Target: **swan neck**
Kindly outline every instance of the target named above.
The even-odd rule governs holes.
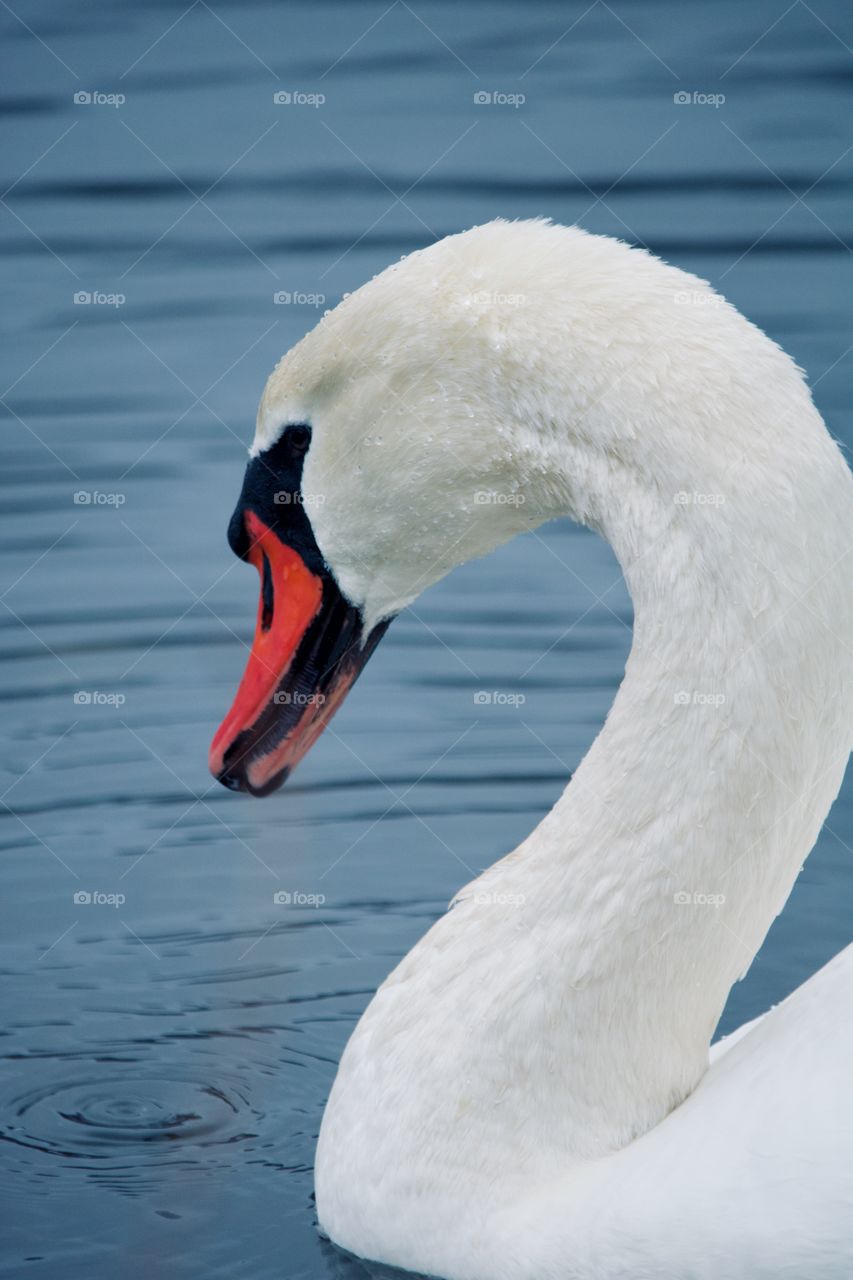
[[[808,543],[772,549],[773,531],[761,529],[740,500],[690,519],[656,499],[655,505],[623,504],[608,534],[624,570],[635,607],[634,637],[624,680],[604,727],[553,810],[522,847],[519,864],[499,864],[540,918],[550,983],[566,1009],[558,1032],[568,1056],[563,1084],[568,1089],[576,1126],[566,1138],[584,1158],[619,1147],[656,1123],[692,1090],[707,1066],[709,1044],[732,984],[745,973],[789,893],[840,785],[849,747],[849,696],[838,698],[839,669],[850,670],[850,658],[826,624],[832,595],[849,604],[849,586],[827,567],[839,550]],[[642,512],[633,528],[625,519],[626,507]],[[803,601],[802,582],[819,582],[818,588]]]

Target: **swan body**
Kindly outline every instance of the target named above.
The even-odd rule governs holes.
[[[463,1181],[478,1191],[455,1205],[435,1203],[429,1182],[422,1197],[412,1187],[409,1213],[387,1215],[388,1199],[351,1195],[364,1168],[336,1162],[352,1154],[349,1145],[334,1151],[332,1177],[348,1188],[334,1203],[335,1227],[351,1251],[436,1275],[573,1280],[713,1280],[845,1278],[851,1274],[850,1214],[853,1195],[848,1141],[853,1123],[849,1081],[853,1043],[850,990],[853,985],[853,947],[847,949],[742,1037],[736,1032],[712,1050],[712,1064],[692,1094],[657,1126],[613,1154],[566,1172],[555,1168],[511,1178],[506,1168],[498,1179],[466,1169]],[[334,1113],[324,1123],[325,1141],[334,1141]],[[370,1145],[372,1133],[357,1130],[360,1144]]]
[[[615,549],[635,604],[634,639],[623,682],[601,732],[557,804],[525,841],[468,886],[381,986],[348,1042],[322,1123],[315,1168],[319,1222],[334,1242],[363,1257],[454,1280],[738,1280],[756,1276],[840,1280],[853,1274],[853,949],[844,952],[777,1008],[709,1050],[730,986],[745,973],[814,843],[844,774],[853,726],[853,480],[792,361],[705,283],[620,242],[543,222],[493,223],[447,239],[394,265],[344,301],[277,366],[262,399],[252,456],[262,459],[290,422],[313,425],[302,481],[318,546],[343,593],[371,626],[391,616],[456,565],[551,517],[566,514],[600,532]]]

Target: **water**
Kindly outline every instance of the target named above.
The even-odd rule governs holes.
[[[358,1277],[369,1271],[318,1239],[312,1211],[311,1159],[322,1108],[345,1039],[376,985],[470,875],[516,844],[554,800],[598,729],[620,679],[629,643],[630,607],[610,552],[589,535],[558,523],[452,575],[395,623],[345,709],[286,790],[263,804],[219,790],[205,774],[205,751],[241,671],[255,610],[256,576],[230,557],[224,538],[261,387],[276,358],[344,293],[408,249],[488,217],[544,214],[636,240],[710,279],[797,357],[835,434],[851,441],[850,220],[853,153],[847,153],[853,23],[845,5],[623,3],[608,5],[464,3],[373,4],[93,3],[85,11],[39,0],[4,11],[5,199],[0,226],[10,300],[4,316],[2,570],[3,735],[0,784],[4,865],[0,954],[6,998],[0,1088],[0,1159],[7,1206],[2,1277]],[[780,998],[850,940],[852,792],[848,782],[785,911],[723,1018],[726,1030]],[[326,94],[323,105],[273,103],[273,92]],[[524,694],[525,703],[474,703],[476,690]],[[672,102],[677,91],[726,95],[724,104]],[[475,103],[474,93],[525,94],[525,104]],[[78,92],[126,95],[123,105],[73,102]],[[77,292],[125,295],[123,305],[73,302]]]

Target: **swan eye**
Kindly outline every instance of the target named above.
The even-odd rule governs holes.
[[[310,426],[303,424],[298,424],[287,427],[282,438],[290,447],[295,453],[304,454],[307,450],[311,441],[312,432]]]

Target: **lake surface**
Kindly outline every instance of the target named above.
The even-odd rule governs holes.
[[[834,434],[853,444],[851,314],[853,16],[845,3],[547,3],[193,3],[15,3],[3,7],[5,144],[0,222],[7,294],[3,323],[2,686],[3,1024],[0,1094],[0,1167],[7,1209],[0,1277],[352,1278],[375,1273],[324,1244],[315,1232],[310,1162],[324,1102],[345,1040],[377,984],[473,873],[516,845],[554,801],[600,726],[620,680],[630,641],[631,608],[611,553],[588,533],[557,523],[453,574],[396,621],[344,709],[287,789],[263,803],[225,792],[206,775],[206,746],[236,687],[255,618],[256,574],[232,558],[224,540],[262,385],[273,363],[331,304],[399,255],[489,217],[546,215],[638,242],[710,280],[799,360]],[[851,940],[853,789],[848,779],[818,845],[748,977],[733,990],[722,1031],[765,1009]],[[478,690],[513,695],[483,704]]]

